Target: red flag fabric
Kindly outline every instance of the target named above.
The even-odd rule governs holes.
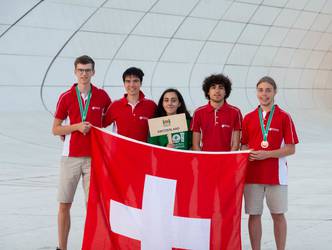
[[[223,153],[219,152],[206,152],[184,151],[159,147],[140,142],[118,135],[107,133],[100,129],[92,128],[91,132],[92,142],[92,162],[89,199],[88,204],[82,249],[86,250],[133,249],[151,250],[192,249],[222,249],[241,250],[241,208],[246,169],[248,160],[248,151]]]

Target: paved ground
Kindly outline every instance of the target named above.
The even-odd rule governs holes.
[[[57,238],[56,213],[57,213],[56,190],[58,174],[58,164],[61,151],[61,141],[52,136],[50,131],[52,119],[48,113],[42,112],[9,113],[1,112],[0,135],[0,197],[1,201],[0,212],[0,249],[9,250],[40,250],[55,249]],[[332,167],[332,128],[329,124],[332,120],[331,112],[321,112],[303,111],[293,115],[296,122],[301,143],[297,148],[297,154],[288,159],[290,176],[289,197],[289,211],[287,215],[289,227],[287,245],[287,249],[296,250],[317,250],[331,249],[332,243]],[[82,188],[80,186],[72,210],[72,228],[69,241],[69,249],[80,249],[85,213]],[[275,249],[271,221],[266,208],[264,218],[263,246],[263,250]],[[247,218],[244,214],[242,222],[243,249],[250,249],[247,230]]]

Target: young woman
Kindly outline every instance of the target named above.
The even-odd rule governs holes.
[[[180,92],[175,89],[171,88],[164,91],[161,96],[159,100],[157,108],[155,113],[154,118],[184,113],[186,116],[188,127],[189,128],[191,117],[187,109],[183,98]],[[178,133],[172,133],[172,142],[169,144],[167,135],[157,136],[153,137],[149,137],[148,142],[152,144],[161,146],[174,148],[187,150],[192,147],[192,134],[190,130]]]
[[[260,249],[262,230],[261,217],[263,210],[263,200],[265,199],[273,220],[275,241],[278,250],[285,250],[287,226],[284,214],[287,210],[287,166],[286,157],[295,153],[295,146],[298,142],[298,140],[294,125],[291,116],[274,103],[274,98],[277,92],[277,87],[275,81],[270,77],[267,76],[260,79],[256,85],[257,97],[259,105],[255,110],[246,115],[243,121],[242,140],[241,138],[242,149],[251,149],[244,193],[245,201],[245,210],[249,217],[248,223],[251,245],[253,250]]]

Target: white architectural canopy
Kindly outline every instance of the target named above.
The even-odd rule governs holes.
[[[177,87],[184,95],[189,107],[193,109],[205,102],[201,88],[202,80],[211,73],[224,72],[233,82],[233,92],[229,101],[242,108],[244,113],[256,105],[255,85],[261,76],[270,75],[275,79],[279,87],[278,101],[284,108],[301,109],[332,109],[332,0],[311,1],[305,0],[161,0],[79,0],[14,0],[3,3],[0,10],[0,63],[1,71],[0,88],[2,93],[9,95],[14,92],[15,101],[11,108],[32,110],[44,108],[53,112],[58,94],[74,82],[73,61],[78,55],[87,54],[96,59],[96,72],[95,83],[107,89],[112,99],[120,97],[123,92],[121,74],[129,66],[140,66],[146,74],[143,85],[147,95],[157,100],[164,89],[168,87]],[[30,99],[28,108],[21,100],[28,97]]]

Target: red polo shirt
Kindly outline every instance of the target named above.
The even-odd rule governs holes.
[[[233,131],[240,130],[242,129],[242,115],[240,110],[236,107],[229,104],[225,101],[223,105],[218,109],[213,108],[210,104],[210,101],[208,104],[198,108],[194,113],[191,123],[191,131],[201,133],[202,145],[202,151],[230,151],[231,147],[231,143],[232,135]]]
[[[60,95],[57,105],[55,114],[55,118],[62,120],[65,120],[63,124],[73,124],[82,122],[79,105],[75,88],[78,84],[74,84],[70,89]],[[108,95],[104,90],[91,85],[91,97],[90,102],[87,113],[86,121],[97,127],[102,127],[103,123],[103,115],[106,111],[111,102],[111,100]],[[70,134],[65,136],[62,156],[78,157],[84,157],[91,156],[90,149],[90,135],[83,135],[80,131],[75,131]],[[85,101],[81,96],[83,105],[85,108]]]
[[[127,98],[127,94],[125,94],[123,98],[113,102],[109,107],[106,113],[105,120],[106,127],[114,122],[116,127],[117,133],[140,141],[146,142],[148,135],[148,119],[153,118],[156,108],[156,104],[151,100],[145,98],[143,92],[140,92],[139,97],[138,103],[134,106],[128,103]]]
[[[280,148],[285,144],[298,144],[298,139],[294,124],[289,114],[284,111],[275,104],[275,109],[268,133],[267,139],[269,144],[268,148],[264,149],[260,146],[263,139],[259,118],[258,108],[246,115],[243,121],[243,126],[241,144],[243,145],[247,145],[249,149],[258,150],[275,150]],[[249,183],[263,184],[280,185],[287,185],[288,180],[286,156],[281,158],[269,158],[264,160],[250,161],[248,166],[246,182]],[[264,118],[264,125],[266,125],[270,112],[268,112]]]

